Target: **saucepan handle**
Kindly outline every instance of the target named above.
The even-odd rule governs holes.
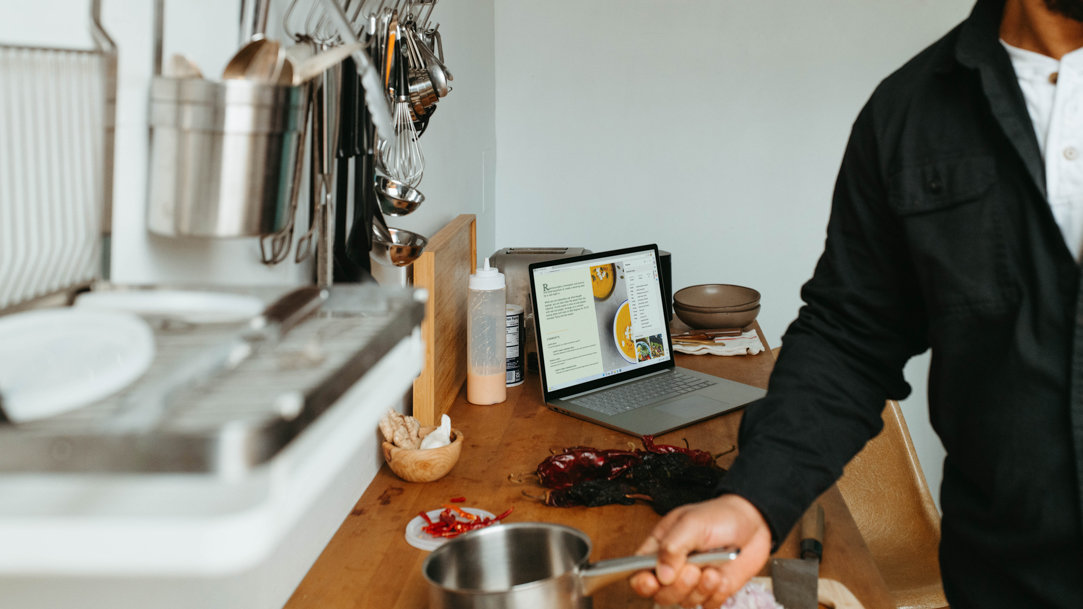
[[[581,590],[584,596],[590,596],[596,591],[608,585],[627,578],[637,571],[653,569],[657,563],[657,555],[634,556],[605,560],[587,566],[580,571]],[[736,558],[739,553],[739,549],[729,548],[719,548],[711,550],[690,554],[686,560],[690,563],[701,565],[714,565],[723,564]]]

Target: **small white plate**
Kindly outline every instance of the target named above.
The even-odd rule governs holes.
[[[0,318],[0,388],[5,414],[16,423],[52,416],[89,404],[124,388],[143,374],[154,358],[155,348],[153,332],[146,322],[134,314],[109,311],[96,311],[66,308],[23,312]]]
[[[124,290],[89,292],[80,295],[75,302],[76,306],[105,310],[124,311],[145,316],[164,317],[190,323],[228,323],[245,321],[259,314],[264,308],[263,302],[256,297],[229,293],[179,290]]]
[[[432,551],[447,542],[450,538],[435,537],[424,532],[423,528],[428,525],[419,514],[409,522],[405,531],[405,538],[410,545],[423,550]],[[494,518],[495,515],[487,511],[471,507],[463,507],[462,510],[482,518]],[[443,509],[436,509],[426,512],[429,518],[435,522],[439,517]],[[495,526],[499,523],[489,526]]]

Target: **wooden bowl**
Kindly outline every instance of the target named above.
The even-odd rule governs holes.
[[[742,329],[750,325],[756,318],[760,309],[760,305],[756,305],[750,309],[739,311],[728,311],[706,312],[688,309],[674,302],[673,311],[678,318],[693,329]]]
[[[761,296],[758,291],[747,287],[729,284],[701,284],[682,288],[673,295],[674,303],[689,311],[695,311],[711,313],[726,311],[747,311],[759,305]]]
[[[382,444],[383,454],[391,470],[402,479],[411,482],[430,482],[441,478],[450,472],[460,457],[463,441],[462,433],[456,429],[452,429],[452,442],[447,446],[429,449],[410,449],[398,447],[385,440]],[[422,429],[422,437],[436,428],[426,427]]]

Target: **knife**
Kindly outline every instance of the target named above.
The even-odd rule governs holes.
[[[803,516],[800,525],[801,538],[800,545],[800,559],[772,559],[771,564],[771,576],[773,593],[777,602],[787,609],[818,609],[818,585],[819,567],[823,547],[824,515],[822,506],[815,504]]]

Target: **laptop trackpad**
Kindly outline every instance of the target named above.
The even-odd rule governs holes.
[[[693,418],[707,416],[727,410],[729,405],[723,402],[711,399],[702,395],[687,395],[658,406],[655,409],[684,418]]]

